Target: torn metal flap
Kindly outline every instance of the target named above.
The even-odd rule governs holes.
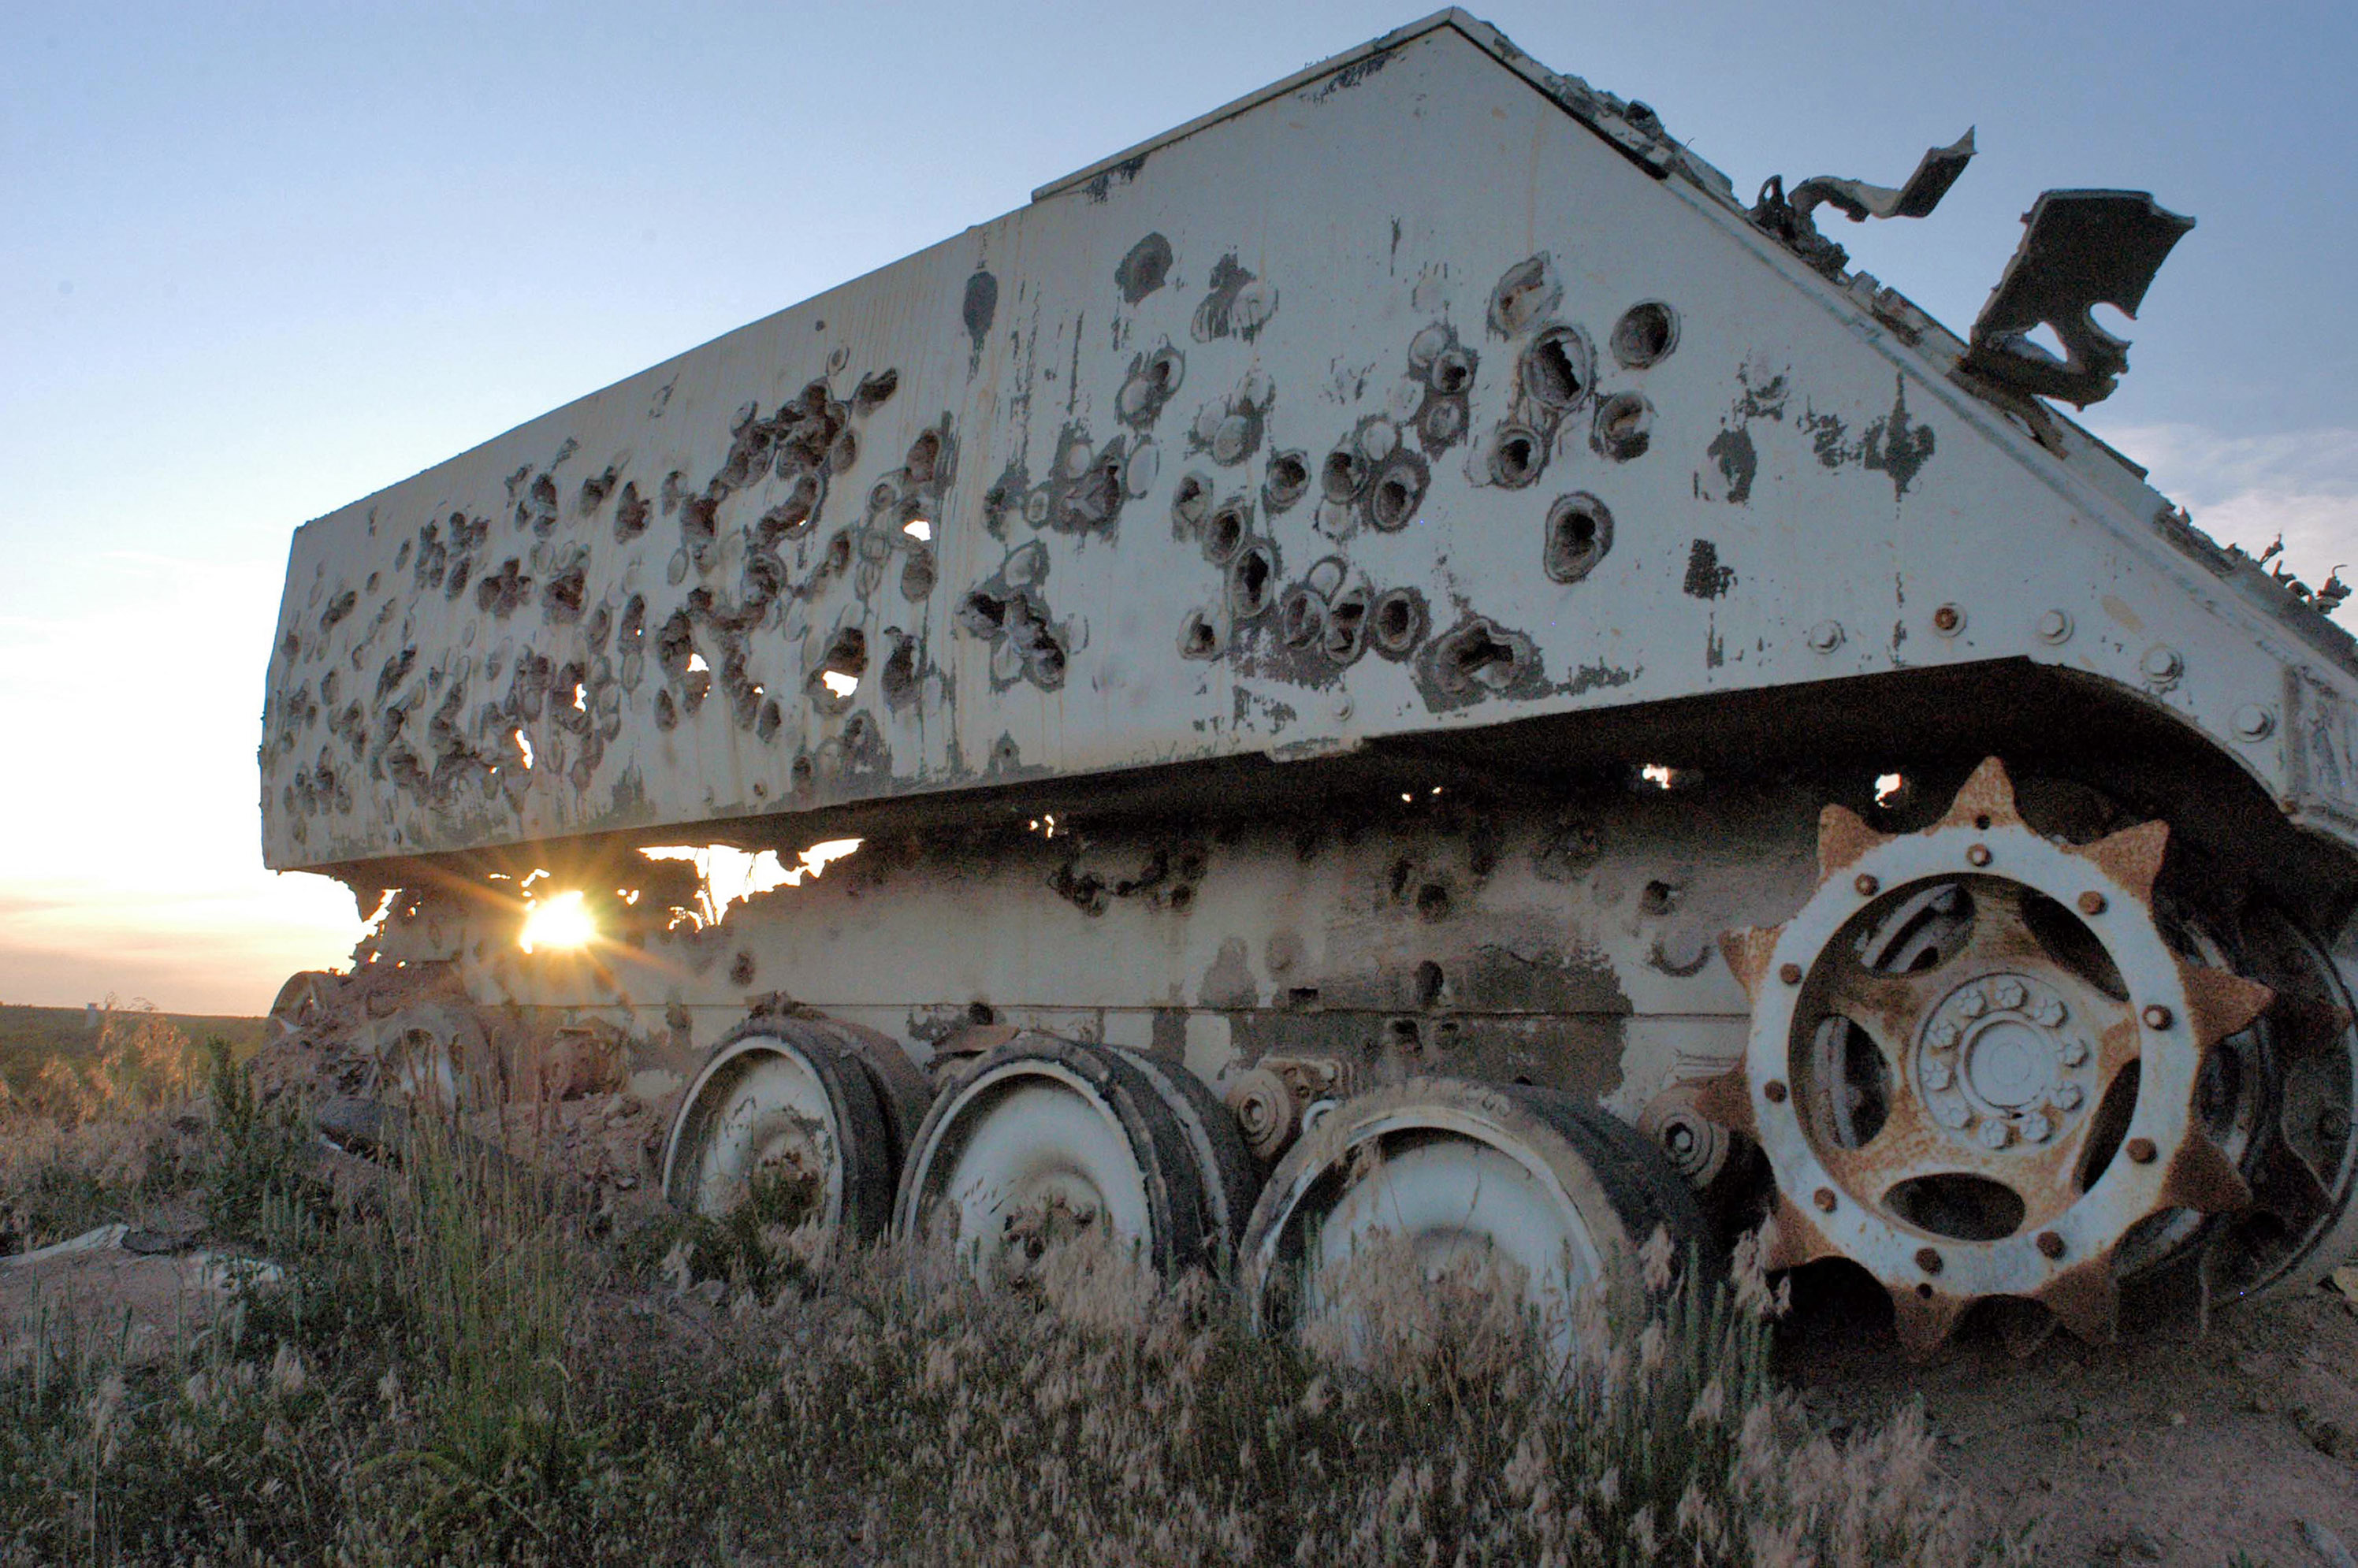
[[[2110,395],[2126,367],[2128,343],[2096,326],[2089,312],[2098,303],[2111,304],[2133,319],[2148,286],[2177,241],[2194,226],[2194,220],[2160,209],[2149,193],[2115,190],[2050,190],[2042,194],[2025,218],[2026,232],[2004,275],[1974,323],[1962,368],[2007,388],[2086,406]],[[2069,356],[2062,359],[2028,339],[2041,323],[2052,327]]]
[[[1848,260],[1847,251],[1818,232],[1812,213],[1819,205],[1832,205],[1855,222],[1875,218],[1920,218],[1931,213],[1974,155],[1974,131],[1970,129],[1951,146],[1929,148],[1904,186],[1896,189],[1823,175],[1802,181],[1787,195],[1780,177],[1771,177],[1764,185],[1749,215],[1755,223],[1780,239],[1810,265],[1827,276],[1839,278]]]
[[[1817,177],[1804,181],[1792,190],[1790,200],[1798,215],[1805,219],[1818,203],[1831,204],[1855,222],[1870,218],[1920,218],[1929,215],[1963,172],[1975,153],[1974,132],[1971,127],[1952,146],[1928,149],[1906,183],[1896,190],[1854,179]]]

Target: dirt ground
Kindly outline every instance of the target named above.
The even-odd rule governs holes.
[[[1866,1304],[1832,1302],[1796,1324],[1785,1345],[1784,1369],[1814,1411],[1833,1422],[1876,1422],[1919,1397],[1950,1475],[2013,1532],[2035,1528],[2039,1562],[2071,1564],[2227,1564],[2334,1565],[2334,1544],[2358,1550],[2358,1304],[2329,1288],[2222,1310],[2200,1340],[2146,1337],[2094,1348],[2059,1335],[2028,1358],[2017,1360],[1994,1334],[1965,1333],[1928,1368],[1910,1368]]]

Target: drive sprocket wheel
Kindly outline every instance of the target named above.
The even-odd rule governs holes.
[[[1757,1139],[1775,1175],[1773,1269],[1841,1256],[1866,1268],[1889,1292],[1903,1348],[1921,1359],[1943,1343],[1967,1306],[1991,1297],[2037,1303],[2083,1340],[2107,1340],[2116,1328],[2123,1248],[2147,1220],[2173,1210],[2232,1213],[2252,1201],[2246,1180],[2203,1124],[2200,1088],[2208,1054],[2269,1005],[2269,988],[2182,957],[2156,921],[2153,891],[2169,838],[2166,824],[2149,821],[2082,846],[2051,841],[2023,822],[2006,769],[1993,757],[1974,772],[1942,820],[1919,832],[1887,837],[1840,806],[1821,816],[1818,889],[1785,925],[1729,933],[1722,948],[1754,1004],[1745,1066],[1705,1090],[1706,1112]]]

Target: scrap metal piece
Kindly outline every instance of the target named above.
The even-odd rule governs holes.
[[[2162,210],[2146,191],[2056,189],[2043,193],[2024,219],[2027,232],[1974,324],[1962,368],[2009,390],[2060,398],[2082,407],[2109,396],[2127,365],[2127,342],[2099,328],[2089,315],[2093,305],[2111,304],[2133,319],[2154,276],[2180,238],[2195,226],[2195,220]],[[2029,341],[2028,334],[2043,324],[2053,329],[2068,353],[2065,359]]]
[[[1847,263],[1847,251],[1818,232],[1812,213],[1819,205],[1831,205],[1856,222],[1870,218],[1921,218],[1931,213],[1975,154],[1974,133],[1971,128],[1950,146],[1929,148],[1907,181],[1897,189],[1824,175],[1802,180],[1787,195],[1780,177],[1771,177],[1764,185],[1750,215],[1754,222],[1775,234],[1813,267],[1830,276],[1839,276]]]

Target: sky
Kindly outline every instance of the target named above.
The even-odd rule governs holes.
[[[1025,203],[1031,189],[1420,14],[1373,4],[796,5],[65,4],[0,1],[0,1000],[69,1006],[114,995],[184,1011],[259,1012],[289,972],[341,961],[361,928],[351,896],[330,881],[261,868],[254,763],[265,661],[293,528],[644,366]],[[1833,229],[1859,264],[1962,331],[2014,251],[2022,211],[2047,187],[2138,188],[2199,220],[2146,297],[2123,390],[2085,417],[2218,535],[2256,548],[2280,533],[2309,581],[2358,555],[2358,317],[2345,293],[2358,232],[2346,85],[2358,72],[2358,7],[2328,5],[1776,3],[1552,3],[1473,7],[1549,66],[1643,102],[1748,196],[1771,173],[1900,182],[1923,150],[1975,125],[1982,154],[1930,220]]]

